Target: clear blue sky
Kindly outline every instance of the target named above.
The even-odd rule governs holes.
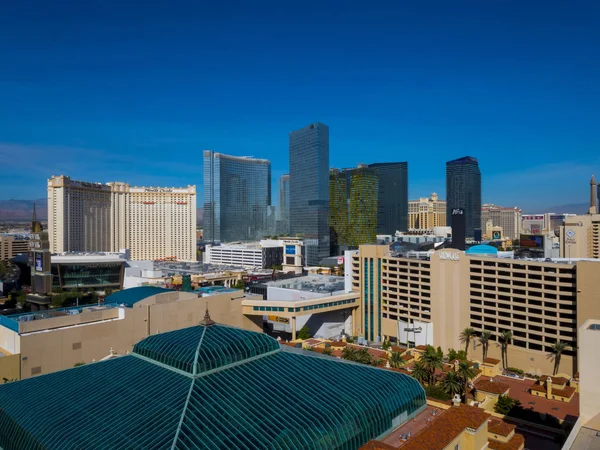
[[[600,175],[600,1],[555,0],[391,1],[253,2],[205,1],[134,2],[102,0],[53,2],[20,0],[2,2],[0,9],[0,198],[37,198],[45,196],[45,180],[55,173],[92,181],[121,180],[143,185],[197,185],[202,190],[202,149],[271,159],[274,179],[288,171],[288,132],[317,120],[330,125],[330,166],[339,167],[382,161],[409,161],[409,197],[427,196],[433,190],[445,197],[445,161],[467,155],[478,157],[483,174],[483,201],[534,209],[544,206],[587,201],[590,174]]]

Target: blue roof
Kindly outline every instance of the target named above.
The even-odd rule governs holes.
[[[0,447],[6,450],[37,449],[211,449],[323,449],[354,450],[407,420],[427,406],[424,390],[415,379],[404,374],[360,364],[343,362],[335,358],[290,352],[275,347],[276,341],[261,334],[217,325],[199,326],[167,333],[169,347],[160,349],[161,358],[154,360],[135,352],[157,339],[159,334],[140,342],[132,354],[67,370],[0,385]],[[213,368],[215,361],[226,365],[195,374],[175,369],[162,358],[168,356],[186,355],[181,361],[189,361],[189,349],[196,345],[200,350],[205,344],[199,340],[212,338],[221,338],[221,343],[207,341],[206,353],[198,357]],[[244,346],[260,354],[242,356]]]
[[[466,249],[466,254],[473,255],[485,255],[490,254],[497,255],[498,251],[496,247],[490,245],[486,245],[482,244],[483,245],[477,245],[470,247],[467,251]]]
[[[131,307],[136,303],[149,297],[154,295],[171,292],[175,292],[174,290],[153,286],[141,286],[127,289],[117,292],[106,297],[105,302],[108,303],[114,303]]]

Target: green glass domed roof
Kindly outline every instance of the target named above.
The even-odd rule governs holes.
[[[134,354],[140,355],[171,367],[188,373],[195,376],[232,364],[240,362],[261,355],[280,350],[278,342],[267,335],[221,325],[210,324],[206,325],[202,325],[160,334],[147,337],[134,346],[133,350]]]

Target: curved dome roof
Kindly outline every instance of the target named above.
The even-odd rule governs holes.
[[[280,350],[279,342],[267,335],[221,325],[211,324],[197,326],[150,336],[137,343],[133,349],[134,353],[151,359],[174,368],[196,375],[267,353]]]
[[[488,255],[490,254],[495,255],[499,254],[497,248],[489,245],[481,244],[483,245],[478,245],[470,247],[465,253],[471,255]]]

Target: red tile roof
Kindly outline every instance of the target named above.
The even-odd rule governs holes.
[[[457,407],[452,407],[441,414],[437,419],[417,433],[402,446],[402,450],[442,450],[468,427],[469,428],[477,429],[489,419],[490,415],[480,408],[465,405],[461,405]]]
[[[553,386],[554,385],[564,385],[569,381],[567,378],[554,376],[548,375],[543,375],[540,377],[540,381],[545,382],[549,378],[551,378]]]
[[[505,437],[509,436],[511,432],[513,432],[516,428],[516,426],[501,420],[492,419],[488,426],[488,432],[494,434],[500,435]]]
[[[414,356],[405,354],[406,355],[402,355],[401,358],[405,361],[410,361],[414,359]]]
[[[396,450],[397,448],[395,447],[380,441],[372,440],[361,447],[360,447],[360,449],[358,450]]]
[[[476,390],[489,393],[498,394],[504,394],[509,389],[509,385],[498,381],[484,380],[478,380],[474,385]]]
[[[524,448],[525,441],[523,436],[519,434],[515,434],[507,443],[503,443],[498,441],[493,440],[489,440],[488,444],[488,448],[492,450],[520,450]]]
[[[497,359],[493,358],[485,358],[483,361],[484,364],[488,364],[493,365],[499,364],[501,361]]]
[[[333,341],[329,344],[333,347],[345,347],[348,345],[347,342],[341,341]]]
[[[415,349],[425,351],[427,348],[427,346],[425,345],[419,345],[415,347]]]
[[[575,387],[565,386],[563,389],[555,388],[552,389],[552,395],[562,396],[563,397],[570,398],[576,391]],[[529,388],[533,391],[547,393],[547,389],[545,385],[535,384]]]
[[[393,346],[390,346],[389,350],[393,352],[403,353],[408,350],[406,349],[408,348],[396,346],[391,345]]]

